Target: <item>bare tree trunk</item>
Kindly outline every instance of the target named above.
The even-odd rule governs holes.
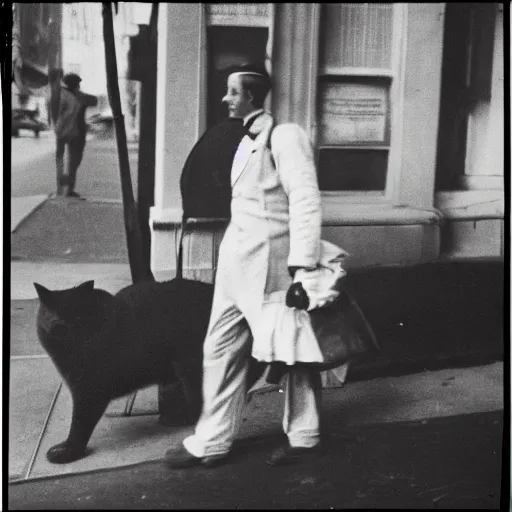
[[[133,282],[137,282],[145,280],[154,280],[150,267],[144,261],[141,232],[134,197],[131,179],[126,133],[120,98],[113,21],[112,7],[111,3],[103,3],[103,25],[108,95],[113,114],[118,153],[126,235],[130,268]]]

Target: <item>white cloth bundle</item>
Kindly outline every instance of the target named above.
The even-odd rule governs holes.
[[[339,296],[339,292],[333,289],[337,282],[346,275],[346,271],[343,269],[342,264],[344,260],[348,255],[344,250],[329,242],[321,240],[321,257],[319,267],[314,270],[299,269],[295,274],[293,283],[301,283],[309,299],[308,311],[324,306],[332,302]]]
[[[254,338],[252,353],[253,357],[260,361],[270,362],[279,361],[292,365],[298,362],[323,362],[323,357],[311,324],[309,313],[305,310],[287,307],[285,302],[286,290],[269,294],[263,305],[261,321],[253,334]],[[321,241],[321,257],[318,271],[306,272],[319,276],[315,279],[306,279],[303,285],[310,297],[310,301],[315,308],[323,301],[336,296],[330,292],[331,287],[336,283],[338,279],[346,274],[340,264],[348,253],[335,245],[325,241]]]

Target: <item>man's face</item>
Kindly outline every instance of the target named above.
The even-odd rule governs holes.
[[[236,118],[243,118],[255,110],[255,108],[252,103],[252,98],[250,94],[243,89],[240,75],[233,74],[228,77],[227,86],[227,92],[221,101],[227,104],[229,112],[229,117]]]

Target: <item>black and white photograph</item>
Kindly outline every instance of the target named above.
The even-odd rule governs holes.
[[[386,3],[255,3],[71,2],[65,3],[2,3],[2,24],[6,51],[2,59],[4,202],[10,205],[10,264],[4,263],[4,286],[10,290],[10,324],[4,316],[4,505],[7,510],[214,509],[511,509],[510,483],[510,236],[506,201],[510,178],[510,5],[492,2]]]

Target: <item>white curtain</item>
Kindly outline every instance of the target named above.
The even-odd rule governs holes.
[[[331,67],[391,68],[391,52],[392,38],[393,4],[371,4],[365,3],[359,4],[347,3],[345,4],[323,4],[323,16],[324,30],[320,33],[323,40],[323,65]]]

